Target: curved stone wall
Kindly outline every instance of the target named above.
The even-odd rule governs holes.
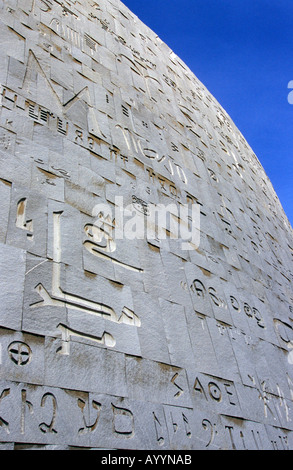
[[[118,0],[11,0],[0,1],[1,21],[0,210],[0,363],[1,379],[0,402],[0,440],[2,449],[188,449],[292,449],[293,345],[292,230],[272,186],[255,154],[222,107],[185,64],[149,29]]]

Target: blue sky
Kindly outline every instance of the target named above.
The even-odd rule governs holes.
[[[122,2],[161,38],[187,65],[228,113],[259,159],[272,183],[290,222],[293,227],[293,104],[288,103],[288,95],[293,86],[288,89],[288,84],[293,78],[293,0],[179,0],[148,0],[144,3],[140,0],[122,0]]]

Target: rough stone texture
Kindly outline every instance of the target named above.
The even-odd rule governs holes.
[[[224,110],[181,60],[151,31],[118,0],[12,0],[0,2],[1,19],[0,210],[0,449],[204,449],[293,449],[293,357],[292,230],[275,192],[256,156]],[[150,206],[162,204],[174,207],[200,204],[200,244],[190,249],[182,248],[182,240],[173,236],[171,226],[164,239],[145,234],[132,240],[111,236],[98,228],[96,206],[103,203],[114,212],[117,195],[138,219],[148,222]],[[103,221],[119,230],[119,222],[103,212]],[[168,228],[160,219],[155,227]],[[130,220],[127,235],[135,229]]]

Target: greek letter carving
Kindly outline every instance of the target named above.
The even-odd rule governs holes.
[[[212,382],[211,381],[208,385],[209,393],[210,395],[215,401],[220,402],[222,399],[222,393],[219,387],[216,383]]]

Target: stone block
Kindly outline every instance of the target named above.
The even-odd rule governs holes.
[[[26,256],[24,250],[0,243],[1,254],[0,259],[0,282],[2,287],[0,293],[1,304],[0,311],[1,309],[0,322],[2,327],[10,328],[16,330],[21,329],[22,315],[23,293],[24,289],[26,266]]]
[[[36,0],[10,0],[9,5],[1,1],[0,140],[0,450],[103,450],[142,450],[163,452],[177,450],[275,450],[292,448],[293,346],[292,265],[292,232],[277,196],[260,163],[224,109],[172,50],[118,0],[91,2]],[[182,209],[189,207],[188,227],[196,227],[199,243],[183,247]],[[192,220],[192,204],[199,204],[199,220]],[[155,222],[151,216],[154,208],[158,212]]]

